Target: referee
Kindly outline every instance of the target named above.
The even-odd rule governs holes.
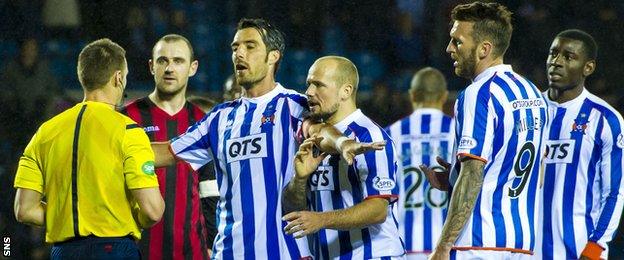
[[[84,101],[65,111],[42,124],[27,146],[20,160],[14,184],[17,189],[14,207],[16,217],[19,222],[46,227],[46,242],[53,243],[51,259],[99,259],[122,258],[138,259],[140,255],[135,242],[141,235],[140,229],[149,227],[159,221],[164,211],[164,203],[159,191],[157,178],[154,173],[154,156],[148,139],[142,128],[129,118],[115,111],[115,107],[121,102],[128,72],[124,49],[108,39],[101,39],[87,45],[81,52],[78,59],[78,78],[84,90]]]

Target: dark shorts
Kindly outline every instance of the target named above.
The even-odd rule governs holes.
[[[136,243],[131,237],[108,238],[90,237],[76,238],[63,242],[54,244],[51,250],[51,259],[68,259],[72,260],[81,259],[140,259],[140,253]]]

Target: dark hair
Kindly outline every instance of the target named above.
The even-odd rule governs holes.
[[[90,43],[83,48],[79,55],[77,68],[78,78],[82,86],[85,90],[90,91],[97,89],[105,85],[116,71],[126,69],[125,56],[125,50],[116,43],[107,38],[103,38]]]
[[[577,29],[569,29],[561,32],[557,34],[556,38],[563,38],[581,41],[583,44],[583,49],[587,58],[590,60],[595,60],[597,57],[597,50],[598,48],[596,42],[592,36],[584,31]]]
[[[259,33],[267,50],[267,53],[275,50],[280,52],[280,58],[275,65],[274,76],[277,71],[280,63],[284,54],[285,47],[285,43],[283,34],[280,30],[273,26],[268,22],[263,19],[254,19],[242,18],[238,24],[237,30],[241,30],[247,28],[252,28],[256,29]]]
[[[504,55],[509,45],[513,29],[511,22],[511,17],[512,13],[503,5],[496,3],[472,2],[474,3],[459,5],[452,10],[451,18],[455,21],[463,21],[474,22],[473,31],[473,37],[478,43],[486,39],[491,40],[494,46],[492,54],[496,57]]]
[[[189,40],[185,37],[181,35],[175,34],[169,34],[160,38],[153,47],[152,52],[152,57],[154,54],[156,45],[160,42],[165,42],[170,43],[168,42],[182,41],[186,44],[189,50],[190,54],[190,61],[188,62],[192,62],[195,60],[194,51],[192,46]]]

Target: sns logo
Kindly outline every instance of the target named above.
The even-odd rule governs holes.
[[[460,140],[459,139],[458,148],[461,149],[471,149],[476,147],[478,143],[474,138],[467,136],[462,136]]]
[[[312,191],[324,191],[328,190],[330,191],[334,189],[333,174],[333,168],[330,166],[319,166],[315,172],[310,176],[309,183]]]
[[[226,157],[228,163],[254,158],[262,158],[267,157],[267,153],[266,146],[267,148],[266,133],[261,133],[254,135],[234,139],[226,140]]]
[[[396,185],[396,184],[392,179],[385,177],[380,177],[378,176],[373,179],[373,186],[376,190],[381,191],[385,191],[392,190]]]
[[[548,163],[557,163],[555,164],[571,163],[573,155],[573,149],[575,145],[575,140],[567,139],[565,140],[550,140],[546,141],[546,155],[545,162]]]

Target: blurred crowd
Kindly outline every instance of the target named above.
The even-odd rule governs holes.
[[[153,43],[166,33],[177,33],[191,38],[200,64],[198,74],[190,81],[189,92],[220,100],[223,84],[232,72],[230,44],[237,20],[242,17],[264,17],[284,31],[287,44],[284,60],[276,79],[289,88],[305,91],[306,72],[315,59],[321,55],[335,54],[349,57],[358,67],[361,76],[359,106],[383,127],[412,112],[406,93],[413,73],[423,66],[434,66],[445,73],[453,95],[468,83],[452,74],[452,61],[444,51],[448,42],[449,12],[460,1],[446,0],[354,0],[342,1],[320,0],[229,0],[164,0],[94,1],[56,0],[32,1],[6,0],[0,2],[0,71],[0,186],[0,233],[13,235],[13,249],[33,258],[46,257],[47,249],[32,250],[43,245],[42,231],[15,224],[12,207],[14,192],[12,185],[16,163],[26,144],[41,122],[79,101],[82,97],[74,95],[79,89],[75,68],[78,53],[85,43],[98,38],[107,37],[119,43],[128,50],[129,74],[128,90],[138,92],[143,95],[153,88],[147,64]],[[624,52],[620,45],[624,43],[624,1],[539,0],[509,1],[501,1],[514,12],[514,33],[506,62],[543,88],[546,82],[545,65],[549,42],[557,32],[567,28],[584,29],[595,37],[599,46],[598,69],[589,79],[587,88],[624,112],[624,96],[617,90],[624,77],[617,65]],[[452,99],[445,110],[451,113]]]

